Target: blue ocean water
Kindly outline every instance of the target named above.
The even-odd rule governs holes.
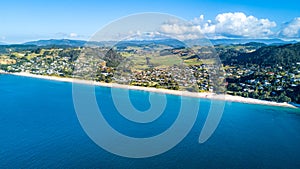
[[[117,156],[110,153],[97,146],[86,134],[80,125],[75,112],[72,99],[72,84],[68,83],[8,75],[0,75],[0,168],[219,168],[245,168],[300,168],[300,110],[296,109],[226,102],[224,114],[218,128],[209,140],[203,144],[198,143],[199,134],[205,121],[210,104],[209,100],[201,99],[198,118],[193,128],[186,138],[174,148],[160,155],[143,159],[134,159]],[[179,107],[180,97],[168,95],[168,105],[165,113],[153,123],[139,125],[126,121],[116,112],[111,101],[110,88],[96,87],[96,94],[99,105],[102,109],[103,114],[116,130],[127,135],[137,137],[147,137],[159,134],[168,128],[177,117],[176,111]],[[130,91],[131,100],[138,110],[146,110],[151,105],[145,100],[149,93],[141,91]]]

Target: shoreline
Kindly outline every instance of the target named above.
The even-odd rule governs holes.
[[[207,92],[203,93],[196,93],[185,91],[180,91],[164,89],[152,88],[148,87],[134,86],[111,83],[97,82],[93,81],[70,78],[51,76],[39,75],[23,72],[19,72],[21,73],[4,73],[6,74],[35,78],[50,80],[64,82],[76,83],[83,84],[99,86],[103,87],[116,88],[120,88],[132,90],[137,90],[151,92],[167,94],[181,96],[197,98],[211,99],[214,100],[223,100],[229,102],[236,102],[250,104],[258,104],[263,105],[276,106],[294,108],[298,108],[296,104],[294,105],[287,103],[281,103],[263,100],[260,100],[251,98],[247,98],[239,96],[234,96],[226,94],[224,95],[215,95],[217,94]]]

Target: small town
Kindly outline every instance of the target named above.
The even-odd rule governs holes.
[[[241,64],[226,65],[222,65],[222,71],[217,74],[213,65],[209,64],[204,64],[199,58],[197,64],[194,63],[184,66],[177,65],[161,67],[156,67],[150,66],[142,70],[130,69],[135,67],[134,63],[129,64],[131,68],[121,69],[116,69],[116,66],[121,62],[122,56],[116,57],[119,54],[116,52],[110,55],[117,55],[110,58],[103,57],[108,50],[104,48],[100,48],[100,57],[96,57],[91,55],[87,57],[80,57],[84,50],[86,55],[88,50],[81,47],[75,48],[40,48],[32,50],[24,50],[16,52],[10,52],[9,54],[0,56],[0,71],[4,73],[23,72],[40,75],[66,77],[97,81],[109,83],[112,82],[137,86],[161,88],[175,90],[185,90],[193,92],[201,92],[226,93],[232,95],[279,102],[289,102],[293,101],[300,102],[288,96],[293,96],[295,90],[298,90],[300,83],[300,62],[294,63],[287,67],[277,65],[271,66],[263,66],[255,64],[239,65]],[[180,50],[172,50],[172,54],[183,56],[189,56],[188,51],[184,49]],[[145,63],[150,64],[149,57],[147,57]],[[132,53],[131,49],[127,54]],[[219,89],[223,87],[227,89]],[[125,50],[122,50],[123,55]]]

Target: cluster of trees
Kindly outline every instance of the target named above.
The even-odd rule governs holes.
[[[105,62],[106,60],[106,65],[109,67],[116,67],[122,62],[124,58],[118,53],[114,50],[112,49],[110,49],[105,55],[103,59]]]

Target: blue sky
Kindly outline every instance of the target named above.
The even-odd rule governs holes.
[[[11,0],[0,2],[0,42],[17,43],[38,39],[61,38],[86,39],[94,33],[110,22],[117,19],[134,13],[151,12],[160,12],[172,14],[190,21],[201,18],[201,21],[194,23],[194,26],[200,26],[201,31],[213,37],[234,37],[257,38],[261,36],[263,38],[271,38],[275,37],[297,39],[299,38],[300,18],[299,2],[295,0],[286,1],[262,0],[241,1],[233,0],[184,0],[180,1],[172,0],[153,0],[149,1],[133,0],[112,0],[106,1],[94,0],[76,1],[66,0],[62,1],[54,0],[42,1],[32,0],[22,1]],[[245,28],[237,28],[236,25],[241,18],[251,26],[256,29],[257,34],[254,32],[244,31]],[[231,33],[233,32],[241,32],[239,33]]]

